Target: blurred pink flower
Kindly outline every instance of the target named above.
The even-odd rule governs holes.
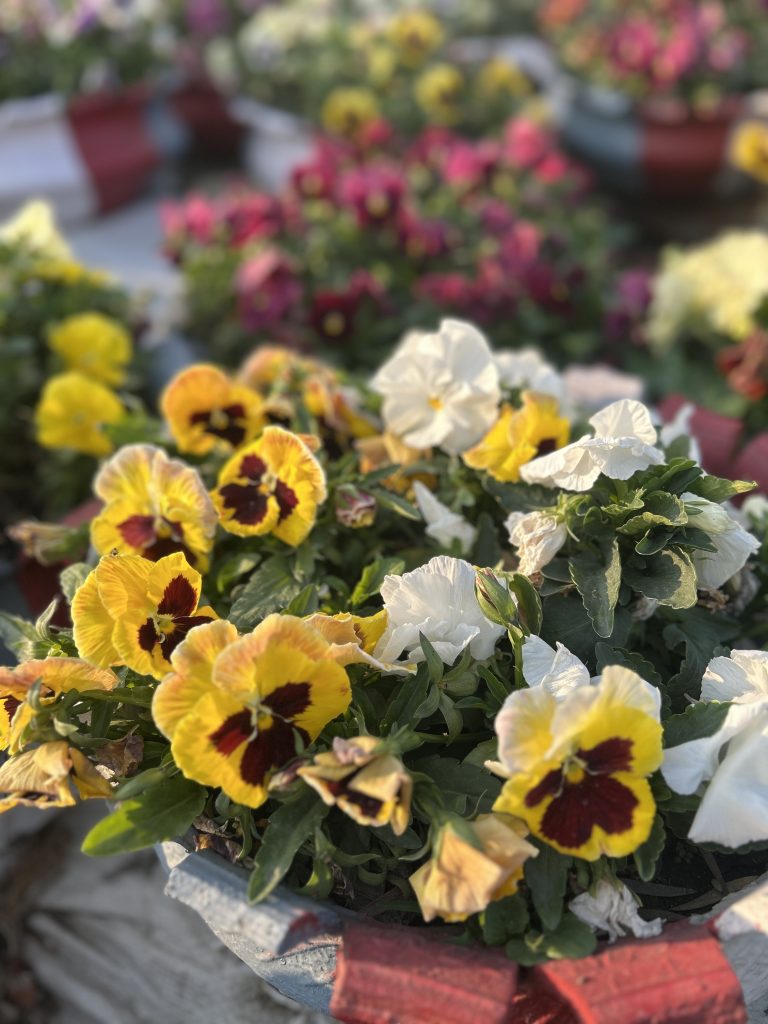
[[[237,273],[236,288],[239,316],[246,329],[256,332],[268,330],[281,324],[301,302],[303,289],[291,260],[283,253],[275,249],[267,249],[242,264]]]

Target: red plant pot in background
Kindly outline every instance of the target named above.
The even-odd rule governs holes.
[[[757,491],[768,495],[768,432],[764,432],[751,440],[741,451],[732,470],[733,476],[738,479],[753,480],[758,484]]]
[[[237,154],[245,131],[229,114],[228,105],[210,81],[203,77],[188,80],[171,98],[171,105],[177,115],[190,130],[195,147],[201,153],[217,157],[229,157]]]
[[[734,460],[741,441],[743,425],[740,419],[723,415],[697,406],[691,418],[691,431],[701,447],[703,469],[714,475],[731,478],[738,475],[734,470]],[[681,407],[689,403],[688,399],[679,394],[673,394],[664,399],[658,406],[659,413],[665,422],[672,420]]]

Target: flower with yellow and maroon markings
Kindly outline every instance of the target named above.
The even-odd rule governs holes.
[[[197,364],[182,370],[169,384],[161,397],[160,408],[177,446],[181,452],[204,455],[215,449],[228,450],[236,449],[256,436],[264,425],[263,403],[259,395],[252,389],[236,382],[216,366],[205,364]]]
[[[195,672],[194,692],[169,678],[160,685],[153,706],[153,714],[170,736],[173,759],[185,776],[204,785],[220,788],[234,801],[255,808],[267,800],[270,777],[314,741],[326,724],[346,710],[352,695],[346,671],[332,658],[328,642],[306,622],[292,616],[274,614],[267,617],[251,634],[232,642],[223,632],[206,626],[193,631],[173,659],[176,672],[187,679]],[[184,711],[183,702],[189,692],[191,707]],[[192,646],[197,650],[188,658]]]
[[[662,734],[659,691],[630,670],[620,666],[608,666],[597,683],[580,685],[559,697],[541,686],[510,693],[496,720],[500,764],[488,765],[508,778],[493,809],[524,820],[533,834],[563,853],[594,861],[603,854],[614,857],[628,856],[649,837],[656,810],[648,778],[662,762]]]
[[[395,835],[402,835],[409,825],[413,782],[399,757],[389,750],[386,742],[371,736],[360,736],[350,739],[334,737],[332,750],[316,754],[312,763],[299,768],[297,774],[319,794],[324,803],[337,806],[360,825],[377,827],[390,825]]]
[[[94,491],[106,504],[91,523],[91,539],[96,550],[103,555],[115,550],[121,554],[137,554],[152,561],[176,552],[182,552],[189,562],[204,570],[207,566],[207,556],[212,547],[217,521],[216,512],[198,472],[177,459],[170,459],[162,449],[148,444],[132,444],[122,448],[102,467],[94,482]]]
[[[65,740],[44,743],[37,747],[11,757],[0,766],[0,815],[18,806],[30,806],[40,809],[71,806],[76,802],[70,784],[74,783],[75,788],[81,799],[110,797],[112,790],[109,782],[102,777],[88,758],[81,752],[68,744]]]
[[[124,665],[141,674],[151,675],[160,680],[171,667],[170,657],[178,645],[194,627],[217,619],[216,613],[209,607],[198,607],[201,589],[201,575],[188,564],[183,554],[177,553],[163,557],[155,563],[136,555],[105,556],[76,593],[72,603],[72,614],[75,642],[82,657],[99,666]]]
[[[318,507],[327,497],[325,475],[321,466],[302,437],[276,426],[265,427],[261,437],[233,455],[222,469],[212,497],[224,529],[239,536],[258,536],[272,533],[287,544],[295,547],[302,543],[314,526]]]

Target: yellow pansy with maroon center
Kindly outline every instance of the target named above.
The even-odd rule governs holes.
[[[94,481],[94,492],[106,505],[91,523],[91,541],[100,555],[115,551],[125,554],[138,554],[153,561],[175,552],[182,552],[189,562],[206,569],[208,551],[212,548],[217,520],[216,511],[197,471],[178,460],[170,459],[162,449],[147,443],[124,446],[103,466]]]
[[[45,659],[32,659],[13,667],[0,667],[0,751],[9,747],[12,751],[17,749],[22,733],[33,715],[27,701],[28,696],[36,681],[41,683],[40,697],[43,702],[69,691],[112,690],[119,681],[113,672],[95,667],[83,659],[71,657],[50,657]]]
[[[124,664],[138,673],[152,675],[159,679],[171,668],[170,657],[178,645],[194,627],[217,619],[216,613],[209,607],[198,607],[201,589],[201,575],[188,564],[183,554],[176,553],[151,562],[140,556],[104,556],[76,593],[72,603],[72,614],[75,642],[82,657],[98,665]]]
[[[161,397],[160,407],[179,451],[203,455],[216,448],[237,448],[250,440],[258,434],[264,422],[262,401],[259,395],[250,388],[232,381],[228,375],[214,365],[198,364],[181,371],[169,384]]]
[[[561,852],[593,861],[602,855],[622,858],[637,849],[649,836],[656,809],[648,778],[662,763],[662,739],[659,692],[626,667],[609,666],[596,685],[582,684],[559,698],[541,686],[511,693],[496,719],[500,768],[508,778],[493,809],[525,820],[532,833]]]
[[[276,426],[268,426],[258,440],[235,453],[222,469],[212,497],[224,529],[239,536],[256,536],[271,533],[291,546],[297,546],[306,538],[315,523],[318,505],[324,501],[327,495],[324,472],[305,441],[297,435]]]
[[[521,467],[535,458],[555,451],[568,443],[570,432],[570,423],[559,415],[557,400],[549,396],[525,392],[522,397],[523,405],[519,410],[509,405],[502,407],[498,420],[483,439],[475,447],[464,453],[463,458],[466,464],[473,468],[487,471],[494,479],[504,482],[519,482]]]
[[[315,739],[327,723],[347,710],[352,695],[346,671],[330,656],[329,645],[317,631],[301,620],[291,616],[270,615],[249,635],[224,646],[213,661],[209,687],[202,686],[193,707],[173,724],[171,746],[175,762],[187,777],[208,786],[219,787],[232,799],[249,807],[258,807],[267,799],[270,777]],[[198,639],[200,630],[189,637],[188,645]],[[165,711],[160,700],[160,717]]]
[[[107,798],[111,793],[111,786],[96,770],[88,758],[65,741],[61,740],[45,743],[33,749],[13,756],[0,766],[0,814],[10,810],[19,805],[36,807],[41,809],[70,806],[76,802],[69,783],[73,783],[81,798]]]

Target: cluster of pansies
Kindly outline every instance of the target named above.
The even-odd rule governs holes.
[[[752,486],[704,474],[679,423],[658,430],[652,411],[635,399],[619,398],[585,419],[559,375],[532,350],[494,353],[482,333],[466,322],[445,319],[435,331],[411,330],[366,386],[354,386],[326,366],[281,349],[258,349],[234,378],[212,365],[191,366],[171,381],[161,399],[164,443],[132,442],[104,461],[93,488],[103,505],[90,524],[93,559],[68,566],[60,578],[73,626],[52,627],[49,611],[35,624],[3,616],[3,633],[21,662],[0,672],[0,811],[20,804],[61,807],[81,798],[110,796],[116,807],[84,841],[92,855],[133,849],[189,831],[193,843],[235,857],[251,871],[250,895],[261,900],[282,880],[308,893],[409,923],[439,919],[458,924],[465,940],[499,946],[520,963],[589,952],[600,934],[650,936],[681,912],[676,864],[702,883],[711,903],[761,869],[750,844],[768,841],[768,800],[763,763],[768,716],[768,654],[760,650],[768,574],[765,501],[730,504]]]
[[[3,521],[9,523],[21,513],[63,513],[88,493],[94,468],[93,458],[77,461],[73,454],[97,457],[111,453],[114,446],[108,432],[130,414],[118,391],[138,383],[135,371],[130,375],[134,352],[134,327],[139,314],[126,292],[107,275],[79,264],[66,241],[58,232],[50,207],[34,200],[0,228],[0,364],[4,399],[0,416],[0,430],[6,440],[0,455],[0,487]],[[67,450],[67,458],[40,460],[36,443],[50,450]]]
[[[391,143],[360,146],[324,140],[311,159],[295,168],[289,188],[280,196],[238,191],[214,201],[198,194],[164,208],[165,251],[182,269],[186,284],[188,330],[226,361],[249,350],[257,340],[278,341],[301,351],[321,350],[349,366],[375,366],[395,338],[409,327],[447,314],[466,318],[494,331],[501,344],[517,344],[521,335],[557,350],[560,358],[582,357],[600,344],[601,298],[608,278],[614,231],[601,207],[589,196],[586,172],[563,153],[550,128],[530,116],[511,119],[500,136],[471,142],[447,130],[430,130],[396,155]]]

